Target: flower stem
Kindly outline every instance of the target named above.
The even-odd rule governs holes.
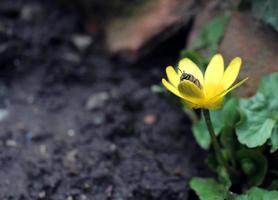
[[[224,158],[222,154],[221,149],[216,137],[211,120],[209,110],[205,109],[203,109],[203,113],[208,130],[208,131],[210,135],[212,144],[217,158],[218,162],[228,170],[229,170],[228,164],[227,163]]]

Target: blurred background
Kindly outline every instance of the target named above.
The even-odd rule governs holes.
[[[220,51],[227,62],[238,55],[244,60],[242,77],[249,76],[250,80],[237,94],[246,97],[254,94],[261,76],[277,71],[278,33],[278,1],[274,0],[138,0],[131,1],[123,0],[100,1],[96,0],[51,0],[47,1],[33,0],[0,0],[0,198],[4,200],[50,199],[61,200],[166,200],[197,199],[188,189],[188,182],[192,176],[210,174],[204,163],[204,154],[194,141],[191,131],[191,122],[182,111],[178,110],[175,102],[169,103],[160,84],[166,66],[175,65],[180,58],[189,57],[200,66],[205,66],[212,55]]]

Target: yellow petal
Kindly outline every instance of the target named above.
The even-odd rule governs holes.
[[[246,78],[242,80],[228,89],[221,94],[220,96],[223,97],[224,96],[231,91],[235,89],[241,85],[246,81],[248,80],[248,77],[246,77]]]
[[[224,73],[222,81],[223,87],[224,90],[228,89],[234,82],[236,79],[239,73],[242,61],[241,62],[241,58],[237,57],[236,56],[230,63]]]
[[[180,93],[177,88],[176,88],[166,80],[164,79],[162,79],[162,84],[170,91],[177,96],[181,98],[183,98],[181,94]]]
[[[229,92],[233,90],[241,85],[246,81],[248,80],[248,77],[247,77],[228,89],[218,95],[217,95],[209,100],[211,103],[212,104],[218,101],[222,98]]]
[[[167,77],[170,83],[175,87],[177,87],[180,81],[180,77],[179,76],[172,66],[168,66],[166,69],[166,71]]]
[[[195,98],[203,98],[204,96],[203,92],[200,88],[190,81],[189,80],[185,80],[179,83],[181,84],[178,85],[178,89],[180,93],[184,96],[187,96]]]
[[[204,76],[205,82],[204,87],[206,95],[209,98],[214,96],[220,91],[224,89],[219,87],[223,77],[224,69],[224,63],[223,58],[220,54],[216,54],[211,60],[205,72],[205,78]]]
[[[198,68],[196,64],[189,59],[187,58],[183,58],[185,59],[180,60],[178,65],[179,69],[183,72],[183,71],[194,76],[197,80],[198,79],[202,86],[204,83],[204,81],[203,74],[199,68]],[[180,77],[181,73],[179,70],[179,75]]]
[[[195,105],[197,104],[193,102],[196,100],[188,96],[184,95],[183,95],[179,92],[177,88],[176,88],[166,80],[164,79],[162,79],[162,84],[170,91],[177,96],[181,98],[186,102],[191,105]]]
[[[221,108],[224,98],[222,97],[220,98],[218,98],[215,102],[214,100],[210,101],[211,102],[207,104],[206,107],[208,109],[214,110],[219,109]]]

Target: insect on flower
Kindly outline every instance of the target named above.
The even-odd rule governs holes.
[[[181,73],[180,80],[180,81],[187,80],[191,81],[192,82],[201,89],[202,87],[198,79],[196,78],[191,74],[189,74],[184,71],[182,71],[178,68]]]
[[[185,58],[180,61],[178,65],[178,72],[171,66],[166,67],[166,72],[168,80],[162,78],[162,82],[165,87],[174,94],[184,100],[187,105],[191,108],[195,108],[216,109],[220,108],[225,95],[232,90],[236,88],[245,82],[249,78],[246,78],[234,85],[233,85],[239,73],[242,61],[239,57],[234,58],[229,64],[224,72],[224,61],[222,55],[216,54],[211,60],[206,70],[204,75],[198,67],[189,58]]]

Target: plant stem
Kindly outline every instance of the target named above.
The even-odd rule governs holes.
[[[229,170],[228,164],[227,163],[224,158],[222,154],[221,149],[216,137],[211,120],[209,110],[205,109],[203,109],[203,113],[208,130],[208,131],[210,135],[212,144],[217,158],[218,162],[228,170]]]

